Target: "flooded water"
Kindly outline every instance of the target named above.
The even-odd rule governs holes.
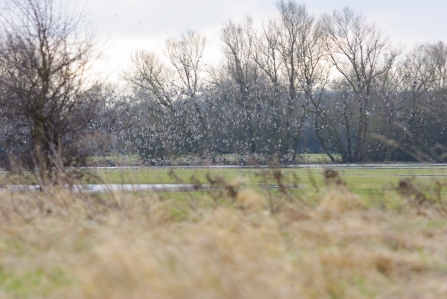
[[[83,185],[75,185],[70,187],[73,192],[101,193],[112,192],[189,192],[198,191],[196,192],[210,191],[212,188],[208,185],[203,184],[199,186],[190,184],[87,184]],[[40,185],[10,185],[0,189],[1,190],[5,190],[13,192],[30,191],[40,191]],[[262,187],[273,190],[278,189],[278,184],[255,184]],[[295,188],[303,188],[303,186],[285,185],[284,188],[290,189]],[[222,188],[224,187],[213,187],[214,189]]]
[[[143,191],[162,192],[189,192],[197,190],[198,188],[191,184],[85,184],[83,185],[74,185],[71,187],[74,192],[103,193],[101,192],[139,192]],[[1,189],[5,190],[9,190],[14,192],[21,191],[40,191],[40,185],[10,185]],[[206,190],[210,187],[203,185],[199,187],[202,190]]]

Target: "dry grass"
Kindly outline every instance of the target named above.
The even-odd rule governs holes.
[[[412,194],[402,193],[399,209],[389,209],[367,203],[349,191],[337,179],[329,178],[325,189],[311,200],[293,198],[287,191],[272,193],[244,189],[243,184],[227,184],[228,193],[208,194],[186,197],[182,200],[165,200],[154,194],[115,194],[107,195],[73,194],[63,190],[53,190],[46,193],[0,193],[0,298],[388,298],[444,298],[447,293],[447,218],[438,204],[434,203],[416,207]],[[272,199],[277,201],[272,210]]]

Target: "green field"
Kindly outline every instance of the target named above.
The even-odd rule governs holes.
[[[85,182],[94,183],[102,182],[112,184],[160,184],[183,183],[193,183],[210,184],[210,180],[220,178],[227,183],[234,181],[242,180],[245,185],[252,185],[256,187],[263,184],[273,186],[278,183],[274,176],[275,169],[254,168],[132,168],[108,169],[103,168],[94,170],[95,175],[101,179],[95,179]],[[389,194],[393,195],[399,182],[406,179],[414,180],[419,186],[431,186],[436,182],[447,182],[447,166],[441,166],[390,167],[354,168],[345,167],[341,165],[330,169],[335,169],[351,191],[368,199],[382,199]],[[325,185],[324,176],[324,168],[283,168],[275,170],[281,172],[281,182],[287,186],[298,185],[298,189],[294,191],[297,195],[313,193]]]
[[[150,167],[90,168],[82,170],[91,175],[86,175],[80,183],[87,184],[187,184],[224,186],[234,184],[255,189],[277,189],[279,183],[289,188],[288,192],[297,196],[313,196],[326,185],[324,174],[325,169],[335,169],[349,190],[367,200],[383,202],[387,205],[393,205],[397,187],[402,180],[411,180],[422,192],[438,192],[442,195],[446,192],[442,189],[434,190],[434,186],[442,186],[447,183],[447,166],[434,164],[430,165],[385,165],[369,167],[359,166],[355,168],[340,164],[323,167],[319,167],[315,165],[309,165],[309,167],[289,168],[236,168],[203,167],[199,168],[183,167]],[[5,181],[10,184],[25,183],[35,184],[36,182],[31,175],[26,175],[27,179],[23,181]],[[165,194],[169,198],[176,197],[181,198],[181,194]],[[0,176],[6,177],[7,172],[2,172]],[[274,176],[280,174],[280,178]]]

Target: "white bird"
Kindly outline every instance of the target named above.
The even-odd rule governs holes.
[[[373,115],[373,114],[369,112],[366,110],[365,109],[365,114],[368,115]]]

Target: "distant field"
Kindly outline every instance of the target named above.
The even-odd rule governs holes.
[[[87,159],[87,163],[92,164],[90,165],[95,165],[99,164],[105,166],[109,164],[118,165],[134,165],[138,163],[140,159],[139,155],[115,155],[113,156],[89,156]]]
[[[182,183],[192,183],[199,182],[203,184],[208,184],[207,175],[212,178],[220,177],[227,182],[243,177],[247,185],[256,185],[264,183],[272,184],[276,182],[272,169],[226,168],[132,168],[106,169],[102,168],[93,171],[101,180],[92,181],[88,183],[97,183],[101,181],[112,184],[126,183],[139,184],[159,184]],[[421,167],[397,167],[365,168],[348,168],[341,166],[335,168],[346,183],[349,190],[357,194],[373,199],[382,197],[389,193],[394,193],[393,188],[398,185],[399,181],[405,179],[417,179],[418,184],[428,184],[437,181],[447,181],[447,166]],[[298,184],[301,188],[295,192],[303,194],[313,193],[316,189],[324,186],[323,168],[284,168],[279,170],[284,176],[283,181],[289,184]]]

